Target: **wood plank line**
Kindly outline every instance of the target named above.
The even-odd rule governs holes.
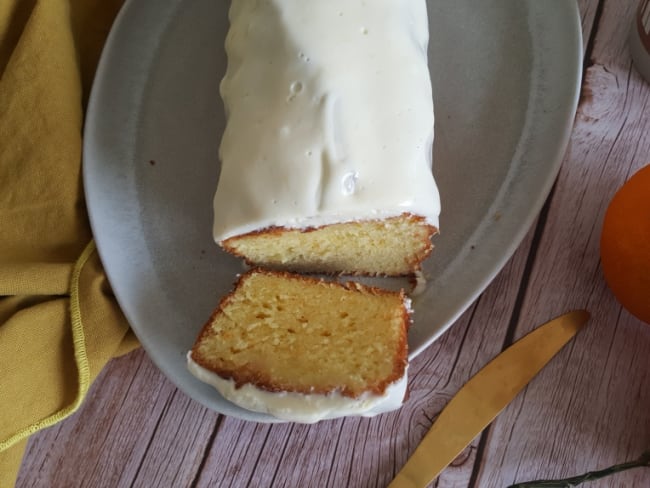
[[[203,451],[199,465],[194,477],[190,484],[190,488],[196,488],[198,485],[198,481],[202,471],[203,471],[211,449],[224,417],[223,415],[219,415],[217,419],[216,423],[209,438],[205,448]]]
[[[467,313],[469,315],[467,320],[469,325],[465,328],[456,353],[453,359],[450,370],[453,371],[455,370],[457,366],[464,346],[468,337],[468,333],[470,328],[469,326],[472,322],[475,316],[479,304],[481,300],[481,296],[480,295]],[[442,385],[441,389],[446,390],[449,386],[452,377],[451,375],[447,377],[447,381]]]
[[[272,477],[268,486],[274,486],[275,481],[279,473],[280,469],[280,463],[283,460],[289,444],[289,441],[296,425],[297,424],[292,424],[289,428],[288,434],[282,446],[282,449],[279,460],[273,473]]]
[[[156,433],[159,427],[165,413],[168,409],[171,402],[176,392],[175,390],[165,401],[162,410],[159,415],[156,421],[152,431],[149,437],[144,450],[146,452],[148,452],[151,446],[154,439]],[[139,462],[136,469],[135,468],[135,473],[131,482],[131,488],[134,486],[139,475],[145,460],[145,457],[142,457]]]
[[[506,349],[513,344],[517,326],[521,319],[521,314],[532,271],[538,257],[542,237],[547,220],[550,206],[556,187],[554,184],[536,221],[529,251],[525,263],[521,281],[517,291],[513,308],[502,346],[502,351]]]
[[[266,434],[262,443],[262,445],[256,458],[255,459],[254,466],[258,466],[259,463],[264,449],[267,444],[267,442],[271,433],[271,429],[267,429]],[[254,473],[252,470],[251,472],[246,483],[246,486],[250,486]]]
[[[267,467],[274,464],[281,453],[291,424],[272,425],[268,424],[257,424],[224,417],[221,426],[213,443],[209,450],[204,467],[199,474],[196,487],[244,485],[243,479],[252,487],[255,483],[254,478],[257,466]],[[256,486],[267,486],[258,482]]]
[[[174,389],[174,394],[170,395],[168,407],[162,414],[162,419],[154,433],[151,448],[147,450],[140,470],[134,477],[135,481],[134,486],[148,487],[153,486],[188,486],[195,477],[201,461],[201,455],[213,431],[219,416],[195,402],[178,390]]]
[[[341,422],[341,428],[338,433],[336,442],[334,448],[334,452],[338,452],[339,450],[340,442],[343,430],[343,428],[342,428],[346,421],[344,418]],[[330,482],[332,474],[332,470],[330,470],[327,476],[327,480],[326,481],[325,486],[330,486]]]
[[[602,17],[605,0],[599,0],[597,1],[580,1],[580,9],[582,17],[583,39],[587,39],[583,47],[584,51],[583,62],[583,76],[589,67],[594,64],[592,58],[592,54],[595,41]],[[591,11],[593,8],[593,14]]]

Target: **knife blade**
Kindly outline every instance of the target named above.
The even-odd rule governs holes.
[[[576,310],[560,316],[540,326],[516,342],[493,359],[465,384],[442,411],[413,454],[391,483],[388,488],[425,487],[462,452],[469,443],[489,424],[588,321],[590,314],[584,310]]]

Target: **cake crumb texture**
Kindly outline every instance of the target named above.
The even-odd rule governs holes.
[[[230,238],[221,243],[226,250],[245,259],[250,264],[275,269],[284,269],[296,272],[317,273],[339,273],[369,275],[408,275],[420,270],[422,261],[432,252],[431,236],[437,232],[436,228],[426,223],[423,218],[407,214],[384,219],[340,223],[313,228],[297,229],[274,227]]]
[[[192,358],[196,363],[226,379],[233,379],[238,387],[248,382],[266,391],[327,394],[334,392],[354,398],[368,392],[381,395],[388,385],[403,377],[407,362],[407,330],[410,322],[409,313],[403,293],[387,291],[354,283],[342,284],[281,272],[254,269],[243,275],[232,292],[223,298],[219,306],[201,332],[192,350]]]

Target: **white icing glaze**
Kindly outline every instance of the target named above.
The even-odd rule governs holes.
[[[405,396],[407,385],[407,367],[402,378],[387,387],[384,395],[375,395],[367,393],[358,398],[350,398],[336,392],[327,395],[319,394],[306,394],[291,392],[270,392],[249,384],[236,388],[235,382],[230,379],[225,379],[199,365],[191,358],[191,351],[187,353],[188,369],[198,379],[214,387],[224,398],[241,407],[253,411],[269,414],[280,419],[294,422],[307,423],[313,423],[321,420],[349,416],[359,416],[370,417],[399,408],[402,404]]]
[[[431,171],[434,116],[430,79],[427,60],[428,24],[425,0],[232,0],[230,12],[230,28],[226,42],[229,68],[220,86],[228,120],[220,148],[222,167],[214,202],[214,236],[216,241],[270,226],[302,228],[352,220],[373,219],[409,213],[425,217],[426,221],[438,228],[439,196]]]

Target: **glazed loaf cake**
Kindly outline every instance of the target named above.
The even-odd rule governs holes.
[[[218,308],[203,328],[193,348],[188,354],[188,367],[197,378],[212,385],[228,400],[246,409],[270,414],[284,420],[309,423],[324,419],[350,415],[370,416],[398,408],[405,397],[407,378],[407,331],[409,324],[409,300],[402,294],[350,283],[345,285],[287,273],[255,269],[241,276],[233,292],[223,298]]]
[[[437,232],[440,203],[431,163],[434,122],[432,94],[427,58],[428,26],[425,0],[327,0],[271,0],[267,1],[233,0],[230,10],[230,28],[226,42],[228,68],[220,88],[228,120],[220,146],[221,172],[214,200],[214,238],[225,250],[242,257],[250,264],[296,271],[380,275],[404,275],[417,271],[432,249],[431,236]]]

